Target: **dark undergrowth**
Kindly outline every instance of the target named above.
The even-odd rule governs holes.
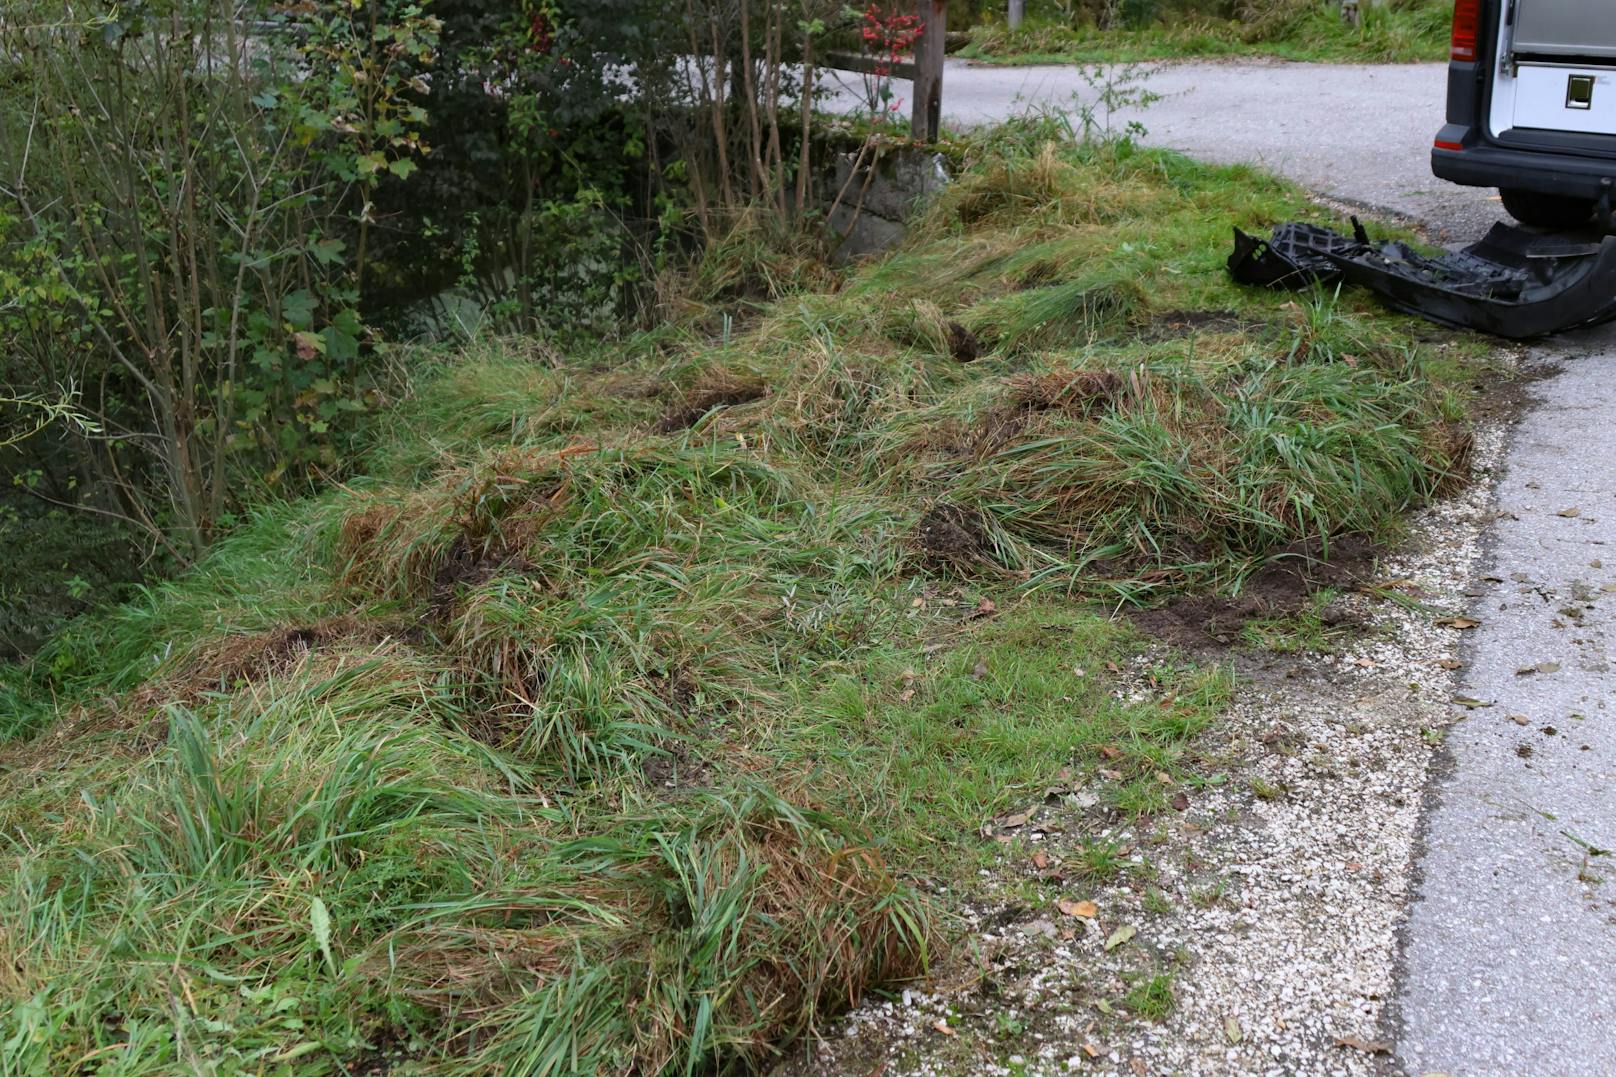
[[[1276,551],[1318,548],[1343,532],[1383,537],[1455,473],[1463,346],[1412,344],[1404,323],[1347,299],[1240,293],[1221,272],[1228,221],[1255,227],[1309,210],[1297,192],[1248,169],[1210,169],[1167,154],[1043,143],[1044,128],[1027,124],[987,138],[902,250],[836,281],[790,275],[718,342],[672,326],[608,353],[556,360],[495,343],[455,357],[378,432],[359,480],[318,500],[266,508],[192,572],[54,640],[32,665],[0,673],[0,1073],[724,1073],[764,1069],[784,1045],[864,993],[921,975],[948,939],[949,906],[923,893],[980,862],[980,824],[1058,785],[1090,787],[1121,817],[1165,810],[1229,689],[1226,671],[1167,662],[1119,693],[1116,671],[1140,645],[1106,615],[1118,602],[1233,588]],[[712,325],[711,289],[686,324]]]

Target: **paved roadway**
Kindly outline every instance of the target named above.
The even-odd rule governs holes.
[[[1491,568],[1473,587],[1476,628],[1463,678],[1466,695],[1495,702],[1455,726],[1432,790],[1418,872],[1420,894],[1409,911],[1393,1031],[1400,1068],[1417,1075],[1601,1077],[1616,1074],[1616,854],[1616,783],[1616,675],[1610,666],[1616,611],[1616,328],[1560,338],[1532,356],[1553,374],[1533,387],[1534,404],[1514,430],[1498,492],[1497,518],[1486,538]],[[1492,191],[1450,187],[1429,175],[1428,150],[1443,113],[1444,69],[1439,65],[1357,66],[1216,63],[1167,66],[1148,82],[1164,98],[1138,118],[1150,129],[1145,141],[1218,162],[1255,162],[1335,198],[1416,218],[1447,243],[1477,239],[1502,213]],[[950,62],[944,81],[945,122],[971,124],[998,119],[1029,106],[1067,104],[1085,85],[1069,67],[989,68]]]

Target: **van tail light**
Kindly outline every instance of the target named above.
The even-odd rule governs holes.
[[[1477,59],[1481,0],[1455,0],[1452,29],[1450,59],[1454,61],[1473,62]]]

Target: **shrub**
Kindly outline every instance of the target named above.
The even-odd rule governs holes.
[[[405,177],[414,169],[423,112],[408,97],[431,54],[437,25],[414,8],[386,2],[306,4],[293,21],[266,4],[243,7],[229,0],[158,0],[87,17],[62,0],[20,0],[0,15],[0,71],[11,103],[0,115],[0,159],[12,164],[0,187],[0,274],[11,300],[0,312],[5,382],[35,389],[75,382],[87,388],[82,404],[107,436],[80,436],[73,462],[94,479],[79,490],[82,502],[126,520],[183,561],[199,555],[247,482],[283,483],[335,461],[333,434],[345,414],[363,408],[357,385],[368,334],[356,306],[372,219],[370,193],[383,172]]]

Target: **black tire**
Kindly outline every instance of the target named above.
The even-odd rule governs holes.
[[[1545,194],[1527,190],[1503,188],[1500,193],[1504,208],[1515,219],[1523,224],[1550,229],[1574,229],[1588,223],[1594,214],[1596,206],[1593,200]]]

